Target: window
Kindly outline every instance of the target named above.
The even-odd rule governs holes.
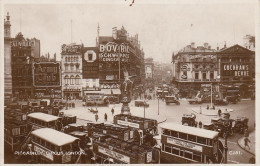
[[[210,72],[210,79],[214,79],[214,72]]]
[[[172,147],[172,153],[178,155],[179,155],[180,149],[178,148]]]
[[[171,131],[171,136],[176,137],[178,137],[178,132],[176,131]]]
[[[186,151],[185,150],[185,154],[184,157],[190,159],[192,159],[192,152]]]
[[[68,66],[69,65],[65,64],[65,71],[68,71]]]
[[[80,84],[80,77],[81,76],[77,75],[75,80],[75,84],[78,85]]]
[[[184,151],[182,150],[180,150],[180,156],[184,156]]]
[[[171,147],[169,146],[165,146],[165,151],[171,153]]]
[[[199,79],[199,73],[197,72],[195,72],[195,79]]]
[[[65,56],[65,62],[69,61],[68,60],[67,56],[66,58]]]
[[[65,82],[65,85],[68,85],[69,83],[69,76],[67,74],[64,78]]]
[[[193,160],[200,162],[201,162],[201,154],[193,153]]]
[[[71,76],[70,79],[70,84],[73,85],[74,85],[74,76]]]
[[[206,138],[198,137],[197,138],[197,142],[202,144],[206,144]]]
[[[203,79],[206,79],[206,72],[203,72]]]
[[[187,140],[187,134],[183,133],[179,133],[179,138]]]
[[[77,73],[79,70],[79,65],[77,63],[76,68]]]
[[[188,140],[191,141],[196,142],[196,136],[190,135],[188,135]]]
[[[74,71],[74,66],[75,65],[71,64],[71,69],[69,70]]]

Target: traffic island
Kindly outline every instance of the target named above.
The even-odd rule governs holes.
[[[192,108],[192,111],[196,113],[197,114],[199,114],[207,116],[218,116],[218,111],[220,108],[221,112],[222,113],[226,112],[230,113],[228,112],[233,112],[233,109],[230,109],[222,107],[215,107],[215,109],[211,108],[202,107],[200,106],[201,107],[196,107]]]

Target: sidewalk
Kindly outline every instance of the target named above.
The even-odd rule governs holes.
[[[75,108],[68,108],[68,110],[65,110],[65,108],[61,110],[64,114],[69,115],[77,116],[77,118],[82,120],[91,121],[95,122],[95,114],[89,111],[88,109],[92,108],[96,111],[96,107],[95,106],[91,107],[83,107],[81,101],[77,101],[75,102],[76,106]],[[121,112],[122,103],[118,104],[111,104],[108,106],[98,106],[97,108],[98,112],[98,116],[99,118],[97,122],[99,122],[103,123],[104,121],[104,114],[106,113],[108,118],[107,122],[113,123],[113,117],[111,111],[111,110],[114,106],[114,115],[120,114]],[[148,107],[149,108],[145,108],[145,116],[146,118],[155,119],[159,122],[157,123],[161,123],[167,120],[165,114],[164,116],[161,112],[159,116],[158,113],[158,112]],[[131,115],[135,116],[144,117],[144,108],[142,107],[135,107],[133,102],[129,103],[129,104]]]
[[[238,141],[239,146],[243,149],[252,154],[255,155],[255,131],[251,132],[249,135],[249,140],[252,142],[248,143],[248,144],[250,148],[250,150],[247,146],[245,149],[244,143],[244,139],[245,137],[240,138]]]

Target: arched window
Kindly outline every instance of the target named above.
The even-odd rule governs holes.
[[[79,57],[76,57],[76,62],[78,62]]]
[[[69,63],[71,60],[69,56],[68,59]]]
[[[68,64],[66,64],[68,63],[64,64],[65,68],[65,71],[68,71]]]
[[[71,69],[69,70],[74,71],[74,65],[72,64],[70,65]]]
[[[73,74],[70,78],[70,85],[74,85],[74,77]]]
[[[80,76],[78,74],[75,79],[75,84],[78,85],[80,84]]]
[[[69,76],[67,74],[64,78],[65,82],[65,85],[68,85],[69,83]]]
[[[66,58],[65,56],[65,62],[69,61],[68,60],[67,56]]]

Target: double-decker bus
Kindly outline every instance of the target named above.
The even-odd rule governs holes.
[[[85,153],[80,149],[79,144],[79,139],[75,137],[58,131],[50,128],[40,128],[42,129],[38,129],[31,132],[31,141],[32,145],[30,149],[31,153],[36,154],[37,155],[31,155],[32,159],[35,163],[48,164],[79,163],[80,161],[80,157]]]
[[[218,132],[197,128],[171,123],[165,123],[160,126],[162,132],[161,139],[161,161],[172,163],[220,163],[223,158],[223,145],[218,139]]]
[[[96,105],[106,105],[108,104],[108,100],[107,96],[104,95],[104,92],[98,91],[88,91],[84,93],[83,105],[87,106]]]
[[[27,115],[28,123],[30,125],[31,125],[33,130],[41,128],[46,128],[44,127],[52,128],[57,130],[61,130],[62,124],[62,118],[57,116],[47,114],[39,112],[35,112]]]

